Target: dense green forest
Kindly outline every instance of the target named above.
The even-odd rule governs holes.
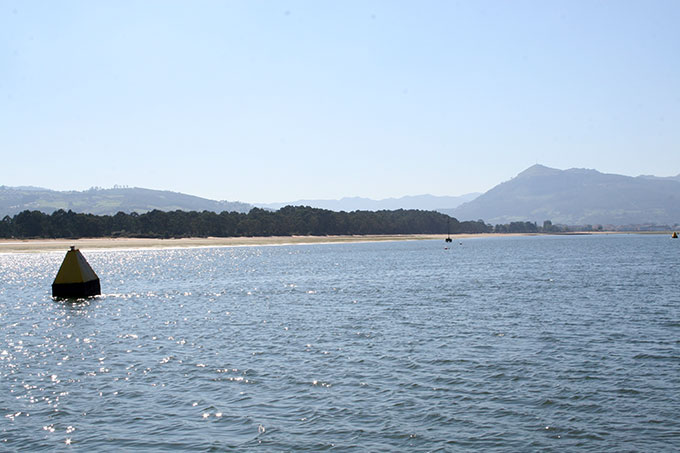
[[[484,233],[493,231],[493,227],[481,221],[469,221],[461,222],[444,214],[433,211],[410,210],[338,212],[316,208],[287,206],[277,211],[271,211],[255,208],[248,213],[228,212],[217,213],[209,211],[166,211],[154,210],[143,214],[119,212],[113,216],[76,213],[72,211],[57,210],[50,215],[37,211],[24,211],[11,217],[5,216],[0,223],[0,238],[69,238],[92,237],[134,237],[157,238],[268,236],[317,235],[416,234],[445,234],[448,227],[451,233]]]

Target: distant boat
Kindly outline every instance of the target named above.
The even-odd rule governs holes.
[[[670,237],[674,238],[678,238],[677,232],[673,232],[672,236]]]
[[[445,240],[446,243],[451,243],[452,241],[452,239],[450,237],[450,220],[447,220],[447,237]]]

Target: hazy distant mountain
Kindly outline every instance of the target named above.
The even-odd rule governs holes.
[[[601,173],[595,170],[583,169],[558,170],[539,165],[534,165],[507,182],[502,183],[470,202],[463,204],[449,213],[461,220],[472,220],[483,219],[490,224],[507,223],[513,221],[535,221],[541,223],[545,220],[550,220],[554,223],[573,225],[601,224],[622,225],[651,223],[672,225],[680,222],[680,176],[665,178],[646,176],[633,177]]]
[[[680,173],[679,175],[667,177],[661,177],[650,175],[640,175],[639,178],[649,179],[656,180],[671,180],[680,182]]]
[[[227,211],[247,212],[253,207],[249,204],[238,202],[216,201],[175,192],[136,188],[92,189],[84,191],[69,191],[65,192],[33,187],[14,187],[0,186],[0,218],[6,215],[13,215],[25,210],[37,210],[50,214],[56,210],[61,209],[87,213],[112,215],[120,211],[128,213],[133,212],[143,213],[155,209],[166,211],[178,210],[191,211],[201,211],[205,210],[218,212]]]
[[[349,212],[359,210],[373,211],[384,210],[411,209],[442,211],[448,209],[454,208],[465,202],[470,201],[480,195],[479,193],[470,193],[459,196],[437,196],[429,195],[407,196],[399,198],[391,198],[379,200],[357,197],[346,197],[339,200],[300,200],[287,202],[260,204],[256,206],[275,210],[288,205],[297,206],[306,206],[337,211],[344,211]]]

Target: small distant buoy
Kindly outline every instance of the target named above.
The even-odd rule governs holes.
[[[52,296],[60,298],[85,298],[95,296],[101,294],[100,281],[97,275],[80,252],[75,246],[71,246],[64,259],[52,285]]]
[[[673,232],[672,236],[670,237],[674,238],[678,238],[677,232]]]

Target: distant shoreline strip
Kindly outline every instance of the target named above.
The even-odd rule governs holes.
[[[153,248],[162,249],[175,248],[256,246],[318,244],[396,241],[429,240],[443,239],[447,236],[443,234],[405,234],[403,235],[359,235],[337,236],[284,236],[262,237],[226,237],[160,239],[152,238],[92,238],[70,239],[56,239],[0,240],[0,253],[22,253],[56,251],[67,250],[72,244],[82,250],[133,249],[142,249]],[[513,236],[522,236],[527,234],[502,234],[487,233],[483,234],[463,234],[451,235],[455,238],[460,239],[475,237]]]
[[[188,248],[296,245],[371,242],[400,241],[431,240],[442,240],[446,239],[446,234],[404,234],[402,235],[352,235],[330,236],[282,236],[260,237],[223,237],[159,239],[155,238],[92,238],[70,239],[29,239],[25,240],[9,239],[0,239],[0,253],[33,253],[68,250],[73,245],[82,250],[137,249],[165,249]],[[463,233],[451,235],[454,240],[478,238],[552,235],[548,233]],[[642,234],[638,232],[571,232],[558,235]],[[668,234],[664,232],[644,232],[644,234]]]

